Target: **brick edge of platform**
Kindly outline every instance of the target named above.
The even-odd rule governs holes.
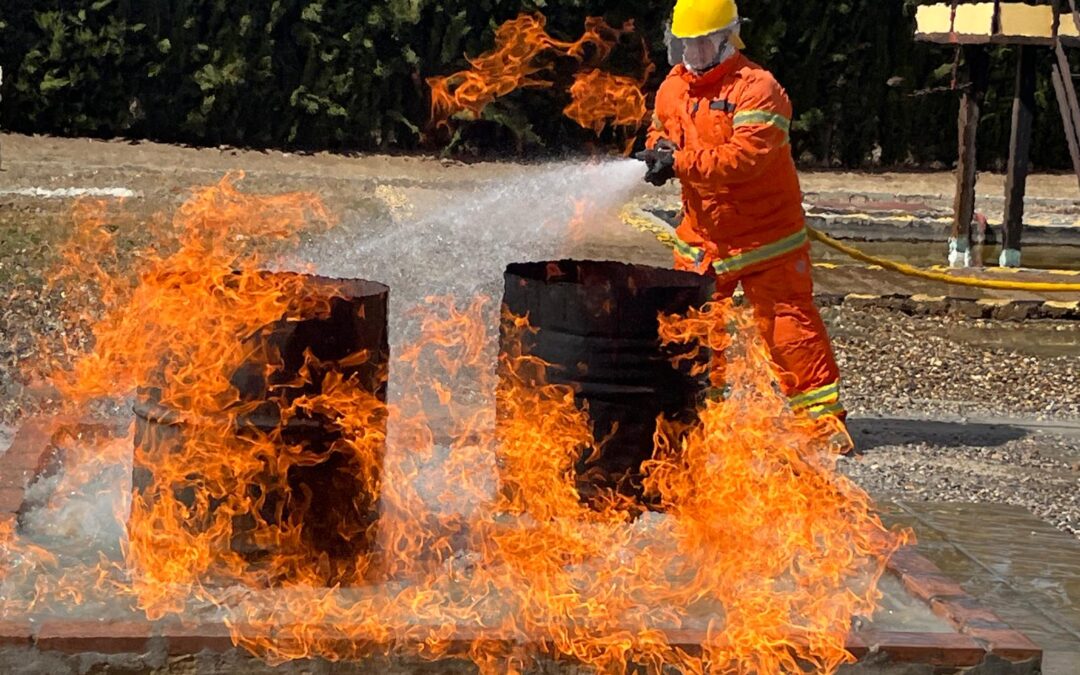
[[[1015,630],[990,609],[971,596],[958,584],[949,578],[931,561],[922,555],[914,547],[907,547],[897,552],[889,562],[889,570],[899,577],[905,588],[915,597],[928,604],[934,613],[949,622],[961,635],[970,637],[988,653],[1008,661],[1016,662],[1042,660],[1042,649],[1021,632]]]

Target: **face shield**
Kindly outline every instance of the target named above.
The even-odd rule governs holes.
[[[725,28],[699,37],[687,38],[679,38],[672,33],[669,25],[666,32],[666,40],[670,64],[682,63],[694,73],[700,74],[718,65],[732,56],[743,44],[739,35],[740,23],[737,19],[733,24]]]

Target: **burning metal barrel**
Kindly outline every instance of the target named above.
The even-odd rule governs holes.
[[[374,549],[386,417],[385,408],[389,349],[387,325],[388,287],[374,282],[302,276],[304,292],[326,299],[328,308],[314,316],[278,320],[237,341],[248,357],[229,378],[240,400],[209,420],[172,407],[160,388],[143,388],[134,409],[136,414],[133,492],[149,503],[170,496],[192,512],[184,526],[197,536],[219,522],[225,507],[235,512],[237,503],[251,506],[231,515],[231,535],[225,551],[210,551],[210,555],[238,556],[254,569],[275,556],[301,560],[322,571],[322,580],[329,584],[354,580],[357,560]],[[206,452],[190,445],[201,442],[212,447],[215,432],[220,434],[220,453],[236,453],[247,469],[245,484],[222,485],[222,476],[200,476],[200,466],[191,466],[191,476],[177,476],[175,452]],[[337,408],[326,387],[339,384],[335,396],[371,402],[367,417]],[[338,417],[355,414],[350,423],[369,425],[360,435],[372,440],[363,452],[344,430]],[[168,476],[161,475],[171,459],[173,468]],[[319,405],[303,406],[303,401],[320,400]],[[128,527],[137,527],[134,512]]]
[[[546,373],[547,382],[572,386],[577,404],[587,404],[599,455],[581,459],[578,466],[578,489],[586,499],[600,488],[614,488],[624,494],[641,497],[640,470],[642,462],[652,457],[658,417],[686,421],[691,420],[704,385],[702,378],[691,376],[689,362],[676,369],[671,360],[677,352],[661,345],[658,335],[658,315],[685,313],[688,309],[702,306],[711,299],[714,288],[713,280],[696,274],[614,262],[564,261],[512,264],[505,270],[504,310],[527,318],[536,335],[528,336],[522,350],[551,364]]]

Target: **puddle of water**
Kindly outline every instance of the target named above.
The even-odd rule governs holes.
[[[1039,520],[1023,508],[986,504],[905,503],[906,517],[899,518],[913,525],[920,541],[920,550],[967,591],[1009,623],[1046,649],[1068,650],[1080,649],[1080,543]]]
[[[898,578],[887,574],[880,580],[879,589],[883,595],[880,606],[870,622],[862,624],[859,628],[872,628],[877,631],[892,632],[956,633],[951,625],[933,613],[927,604],[916,599],[907,592]]]
[[[1080,356],[1080,326],[1070,324],[1030,322],[1016,323],[997,322],[984,325],[973,323],[945,323],[944,332],[952,341],[984,349],[1005,349],[1023,354],[1042,357]]]

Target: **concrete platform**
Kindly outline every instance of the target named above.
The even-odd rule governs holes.
[[[1019,510],[981,506],[896,503],[881,506],[892,524],[912,526],[920,537],[919,548],[907,548],[893,557],[881,587],[886,597],[876,615],[855,625],[846,647],[859,662],[840,671],[846,674],[902,675],[974,672],[1025,675],[1038,673],[1044,649],[1065,669],[1042,671],[1066,675],[1071,661],[1080,651],[1080,567],[1080,544]],[[0,622],[0,668],[7,672],[73,673],[96,669],[134,673],[157,672],[262,672],[264,665],[234,646],[220,617],[193,612],[190,624],[148,620],[138,612],[107,600],[92,602],[90,614],[72,615],[42,606],[28,614],[6,614]],[[49,420],[23,426],[10,450],[0,457],[0,474],[12,495],[0,518],[16,529],[27,508],[23,494],[38,475],[46,475],[64,460]],[[452,661],[433,664],[402,657],[387,660],[373,659],[344,664],[299,660],[276,672],[367,672],[377,667],[388,672],[473,672],[467,664]],[[706,626],[722,617],[706,607],[678,624],[658,626],[672,642],[691,652],[705,641]],[[467,643],[479,638],[490,641],[521,640],[493,633],[479,624],[455,628],[452,638]],[[94,435],[106,428],[68,420],[66,434]],[[536,672],[579,672],[572,664],[552,661]],[[309,630],[341,636],[341,625],[315,626]],[[335,593],[364,595],[372,589],[338,589]]]
[[[938,242],[950,231],[952,222],[952,196],[940,194],[897,194],[827,189],[804,193],[804,201],[810,225],[841,238],[889,241],[919,241]],[[1025,201],[1025,242],[1030,245],[1059,245],[1080,246],[1080,199],[1028,197]],[[1004,209],[1004,197],[994,195],[981,195],[978,200],[978,213],[985,215],[989,227],[987,243],[999,243]]]

